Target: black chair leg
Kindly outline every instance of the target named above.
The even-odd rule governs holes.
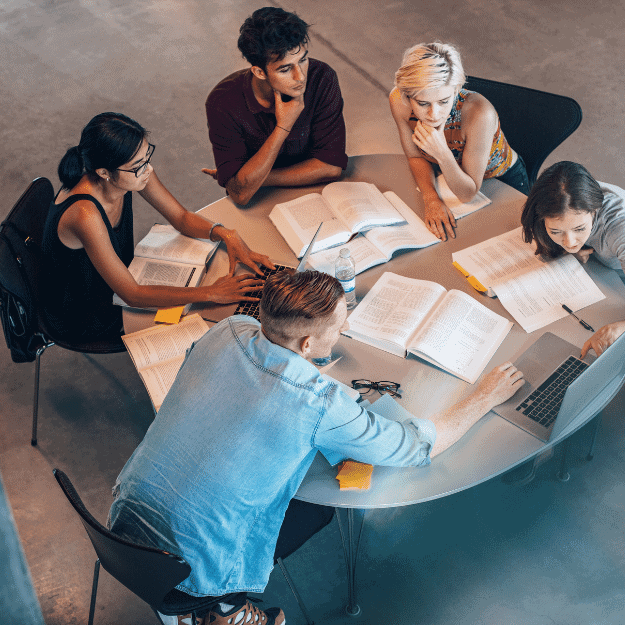
[[[38,406],[40,373],[40,360],[41,356],[46,349],[55,344],[52,342],[47,342],[39,348],[36,353],[35,368],[34,390],[33,407],[33,418],[31,442],[32,447],[37,445]]]
[[[100,562],[98,558],[95,564],[93,580],[89,616],[88,625],[93,625],[97,592],[99,577]]]
[[[594,450],[598,432],[601,421],[602,413],[600,412],[595,418],[594,422],[594,426],[592,434],[591,443],[588,454],[586,458],[587,461],[591,461],[594,457]]]

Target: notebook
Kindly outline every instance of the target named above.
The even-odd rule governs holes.
[[[204,307],[198,311],[203,318],[217,322],[235,314],[244,314],[260,320],[259,313],[259,301],[245,301],[236,303],[224,305],[211,304]],[[263,279],[265,280],[272,275],[284,270],[289,270],[299,272],[304,271],[310,254],[323,224],[323,221],[317,229],[312,239],[300,261],[296,267],[279,264],[275,264],[274,270],[263,266]],[[262,288],[247,294],[252,297],[260,297],[262,293]]]
[[[514,361],[515,366],[523,372],[526,383],[513,397],[493,409],[494,412],[541,440],[545,442],[558,435],[597,397],[606,386],[616,378],[625,376],[625,333],[597,359],[589,354],[580,361],[580,348],[548,332],[540,337]]]

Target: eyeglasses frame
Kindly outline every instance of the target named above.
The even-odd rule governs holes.
[[[153,156],[156,147],[154,144],[148,143],[148,151],[145,162],[135,168],[131,169],[125,169],[117,168],[116,171],[120,171],[130,173],[134,173],[135,177],[137,178],[144,173]]]

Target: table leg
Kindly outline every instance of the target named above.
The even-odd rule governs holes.
[[[596,417],[595,416],[595,421],[592,435],[590,448],[587,457],[587,461],[591,461],[594,456],[594,450],[598,432],[601,421],[602,415],[600,411]]]
[[[570,443],[570,436],[561,444],[562,453],[561,451],[561,463],[560,468],[556,474],[558,479],[563,482],[567,482],[570,478],[570,474],[568,470],[567,459],[568,452]]]
[[[364,524],[365,510],[361,510],[361,518],[357,534],[354,530],[354,509],[350,508],[346,509],[347,521],[347,540],[346,538],[341,519],[342,509],[335,508],[343,548],[347,571],[348,591],[348,604],[346,607],[346,613],[350,616],[356,617],[360,614],[361,610],[356,601],[355,571],[360,541]]]

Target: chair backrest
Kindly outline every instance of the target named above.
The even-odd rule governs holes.
[[[492,103],[498,114],[502,129],[510,145],[525,160],[530,186],[534,183],[542,165],[549,154],[577,129],[582,119],[581,106],[573,99],[568,97],[505,83],[469,76],[464,88],[480,93]]]
[[[121,583],[155,609],[162,605],[164,596],[190,575],[191,567],[183,558],[161,550],[132,543],[117,536],[97,521],[87,510],[66,474],[57,468],[53,470],[56,479],[67,498],[80,517],[102,566]]]
[[[39,279],[41,264],[41,247],[46,217],[55,192],[51,183],[47,178],[37,178],[29,185],[0,226],[0,298],[3,329],[14,362],[32,361],[43,340],[38,336],[39,326],[38,296],[39,292]]]

